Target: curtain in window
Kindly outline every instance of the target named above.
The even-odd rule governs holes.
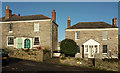
[[[14,37],[8,37],[8,45],[13,45],[14,43]]]
[[[108,38],[108,31],[103,31],[103,40],[107,40]]]
[[[34,23],[34,31],[39,31],[39,23],[35,22],[37,23]]]

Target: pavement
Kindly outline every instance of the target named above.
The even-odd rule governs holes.
[[[58,64],[53,64],[51,61],[50,63],[48,62],[53,60],[51,60],[43,62],[38,62],[26,60],[19,59],[13,58],[11,58],[9,64],[6,64],[2,66],[2,73],[12,73],[17,72],[18,73],[18,72],[22,73],[26,72],[25,73],[29,72],[27,73],[38,73],[45,72],[43,73],[47,72],[46,73],[50,72],[55,73],[71,73],[69,72],[75,73],[73,72],[77,73],[75,72],[84,73],[91,73],[89,72],[93,73],[96,72],[94,73],[98,72],[101,73],[106,72],[108,71],[102,71],[94,69],[85,68],[73,66],[70,66]],[[117,73],[115,72],[108,72],[110,73]],[[60,59],[55,59],[58,60]],[[58,62],[57,60],[56,62]]]

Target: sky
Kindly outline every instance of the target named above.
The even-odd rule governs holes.
[[[97,22],[102,21],[107,23],[112,24],[112,19],[114,18],[118,18],[118,2],[2,2],[2,16],[5,16],[5,9],[7,5],[9,6],[12,11],[13,14],[18,14],[19,12],[21,16],[32,15],[37,15],[42,14],[51,18],[52,17],[52,13],[51,13],[54,8],[56,12],[56,22],[59,26],[58,39],[59,42],[65,39],[65,29],[67,28],[67,24],[68,16],[70,16],[71,20],[71,26],[76,24],[80,22]]]

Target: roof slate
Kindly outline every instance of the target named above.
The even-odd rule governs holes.
[[[0,21],[2,19],[3,22],[8,21],[18,21],[31,20],[37,20],[48,19],[52,19],[48,17],[41,14],[42,15],[34,15],[22,16],[12,16],[9,18],[4,18],[6,17],[0,18]]]
[[[117,27],[104,22],[80,22],[66,29],[81,29],[88,28],[86,29],[99,28],[119,28]]]

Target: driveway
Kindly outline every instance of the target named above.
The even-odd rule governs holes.
[[[25,60],[19,59],[11,58],[10,63],[2,66],[2,69],[3,73],[6,72],[12,71],[13,72],[17,72],[15,71],[22,73],[20,72],[24,72],[28,71],[34,73],[38,73],[42,71],[56,71],[54,73],[58,72],[59,71],[64,71],[62,72],[67,71],[67,72],[74,71],[79,71],[77,72],[81,71],[82,73],[86,73],[93,72],[91,73],[96,72],[101,72],[99,73],[103,72],[98,70],[93,69],[83,68],[71,66],[56,64],[55,64],[44,62],[37,62]],[[112,72],[110,73],[114,73],[116,72]]]

